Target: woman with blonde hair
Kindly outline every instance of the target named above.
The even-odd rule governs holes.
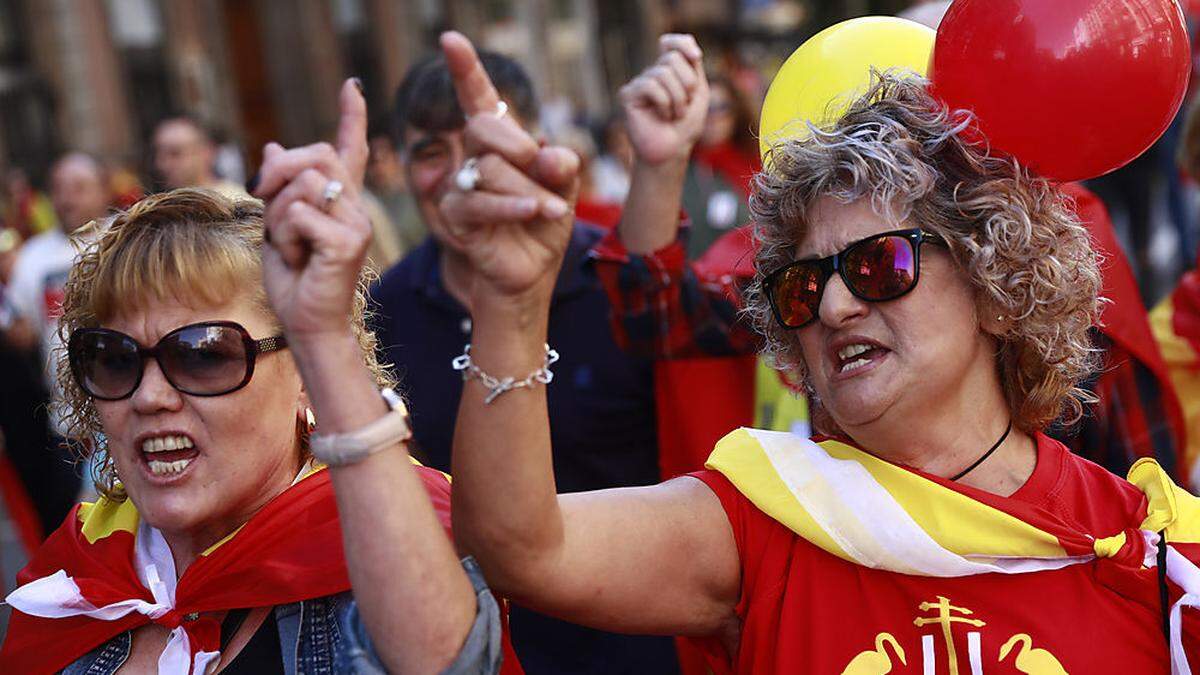
[[[409,462],[407,416],[374,352],[374,337],[364,329],[362,264],[371,231],[356,190],[366,160],[364,101],[349,82],[342,90],[343,121],[338,152],[326,144],[286,151],[274,145],[264,174],[277,188],[266,206],[205,190],[181,189],[145,199],[101,226],[72,269],[59,326],[68,348],[60,357],[65,413],[84,456],[96,459],[99,502],[78,506],[21,573],[20,587],[6,599],[16,609],[0,659],[11,672],[297,673],[302,672],[496,672],[500,645],[498,608],[470,561],[461,565],[446,533],[449,485],[445,476]],[[284,245],[315,225],[327,229],[302,258],[285,257]],[[325,158],[321,171],[287,174],[299,159],[316,154]]]
[[[1192,615],[1200,601],[1200,504],[1173,484],[1151,459],[1136,463],[1127,482],[1076,456],[1042,432],[1054,419],[1076,419],[1089,401],[1080,384],[1094,366],[1086,332],[1099,316],[1100,274],[1088,236],[1054,185],[964,139],[971,118],[937,103],[923,81],[886,74],[831,125],[773,148],[769,171],[757,176],[751,204],[761,246],[747,303],[777,367],[798,369],[824,412],[815,439],[749,429],[735,430],[717,445],[704,471],[651,487],[556,495],[543,383],[552,387],[552,344],[546,345],[546,306],[565,239],[565,225],[541,220],[514,224],[483,216],[480,205],[557,185],[529,155],[537,145],[515,127],[488,120],[495,96],[463,47],[456,55],[460,99],[470,114],[465,140],[488,170],[445,197],[442,209],[462,214],[461,233],[480,278],[473,290],[473,341],[458,365],[470,381],[460,407],[454,450],[456,533],[500,592],[534,609],[605,630],[689,635],[706,649],[716,672],[762,673],[973,672],[1188,672],[1188,655],[1200,650],[1200,625]]]

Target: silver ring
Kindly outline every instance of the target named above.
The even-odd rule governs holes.
[[[505,100],[499,100],[495,111],[491,112],[481,112],[471,116],[472,117],[479,115],[492,115],[498,118],[502,118],[509,112],[509,106]]]
[[[475,190],[480,182],[481,176],[478,166],[478,159],[475,157],[469,157],[463,164],[459,170],[455,173],[454,180],[456,186],[463,192],[469,192]]]
[[[342,194],[344,189],[343,183],[337,180],[330,180],[325,187],[322,197],[323,199],[323,210],[329,211]]]

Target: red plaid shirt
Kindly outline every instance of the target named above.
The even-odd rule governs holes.
[[[630,255],[614,229],[591,252],[613,311],[612,320],[615,338],[622,347],[641,356],[669,359],[753,354],[758,350],[759,339],[748,319],[741,314],[741,289],[753,274],[749,227],[726,234],[701,260],[688,264],[686,257],[687,223],[684,219],[678,240],[648,255]],[[744,253],[732,257],[727,265],[720,265],[711,254],[724,246],[731,252],[740,248]]]

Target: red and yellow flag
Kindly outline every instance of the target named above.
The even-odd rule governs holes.
[[[1174,291],[1150,313],[1150,323],[1183,411],[1186,433],[1185,453],[1182,459],[1183,470],[1192,490],[1200,489],[1200,430],[1200,270],[1193,269],[1183,276]]]

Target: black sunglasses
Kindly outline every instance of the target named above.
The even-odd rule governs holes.
[[[196,396],[217,396],[230,393],[244,387],[252,377],[257,355],[286,348],[286,339],[281,335],[256,340],[239,324],[226,321],[212,321],[185,325],[165,335],[152,347],[143,347],[133,338],[121,332],[102,328],[84,328],[73,331],[68,342],[69,362],[74,379],[85,392],[94,398],[107,401],[121,400],[130,397],[139,386],[144,373],[144,360],[154,357],[167,381],[180,392]]]
[[[920,246],[923,242],[946,246],[939,236],[915,228],[881,233],[855,242],[833,255],[824,258],[799,260],[787,264],[768,275],[762,284],[775,318],[785,329],[799,329],[817,320],[824,288],[835,270],[854,296],[867,301],[878,302],[896,299],[911,291],[917,284],[920,267]]]

